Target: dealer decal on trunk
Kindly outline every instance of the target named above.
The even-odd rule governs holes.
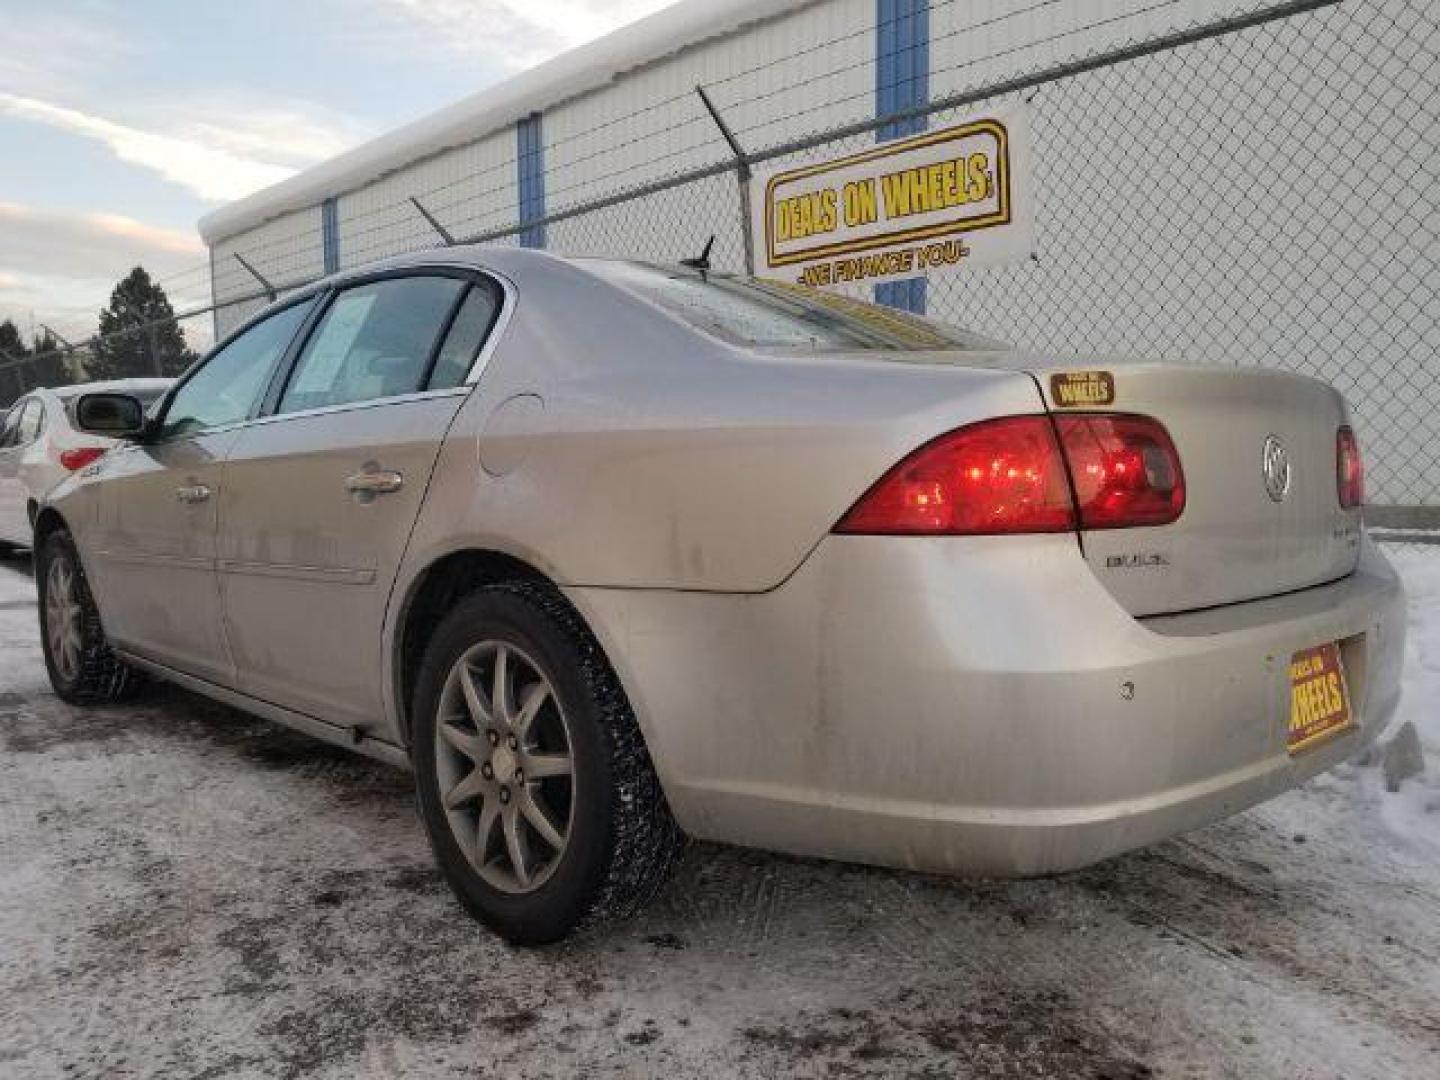
[[[1113,376],[1108,371],[1081,371],[1052,374],[1050,382],[1052,400],[1057,407],[1068,408],[1072,407],[1079,408],[1109,405],[1115,401],[1115,389]]]

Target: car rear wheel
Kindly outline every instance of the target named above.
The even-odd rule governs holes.
[[[678,859],[684,839],[671,816],[632,711],[601,650],[572,608],[553,588],[531,581],[486,587],[467,597],[442,622],[427,649],[416,691],[413,748],[419,806],[435,854],[452,888],[472,914],[516,944],[539,944],[640,908],[660,887]]]
[[[143,682],[141,674],[116,656],[105,638],[100,616],[70,533],[59,529],[46,537],[40,546],[35,569],[38,590],[43,653],[52,686],[59,697],[73,704],[88,704],[123,700],[133,694]]]

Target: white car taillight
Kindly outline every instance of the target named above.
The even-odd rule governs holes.
[[[61,451],[58,457],[60,465],[68,471],[73,472],[80,470],[98,459],[105,454],[107,448],[101,447],[89,446],[72,448]]]

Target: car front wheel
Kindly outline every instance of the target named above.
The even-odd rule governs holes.
[[[413,748],[419,806],[435,854],[454,891],[471,913],[515,944],[535,944],[556,940],[575,929],[632,913],[655,893],[676,863],[684,840],[669,811],[633,713],[600,648],[568,603],[548,584],[517,582],[484,588],[468,596],[444,619],[427,649],[416,691]]]

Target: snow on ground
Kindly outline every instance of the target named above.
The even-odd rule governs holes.
[[[1378,774],[1371,772],[1369,777],[1376,789],[1370,794],[1381,804],[1383,821],[1398,835],[1435,861],[1440,861],[1440,547],[1407,546],[1391,552],[1391,558],[1405,579],[1409,603],[1407,654],[1402,704],[1397,721],[1411,721],[1419,732],[1426,759],[1426,774],[1403,784],[1399,792],[1380,799]]]
[[[433,869],[403,774],[172,689],[125,708],[70,710],[50,694],[40,659],[28,563],[0,561],[0,1077],[59,1077],[804,1077],[1415,1078],[1440,1077],[1440,817],[1434,809],[1440,765],[1440,548],[1394,554],[1410,586],[1412,618],[1404,716],[1425,730],[1429,774],[1387,794],[1374,766],[1345,765],[1293,794],[1186,837],[1051,880],[979,884],[699,845],[655,907],[631,923],[544,950],[510,950],[463,916]]]

